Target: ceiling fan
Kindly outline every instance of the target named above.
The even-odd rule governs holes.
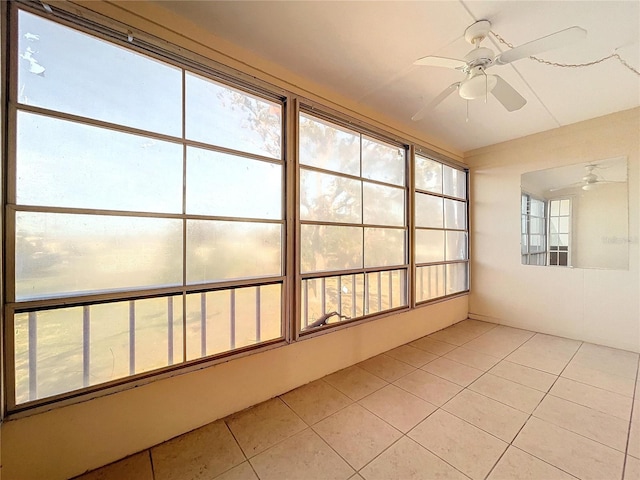
[[[560,187],[552,188],[548,190],[551,192],[575,187],[579,187],[583,190],[587,191],[591,190],[597,186],[602,184],[623,183],[627,183],[620,181],[613,181],[605,180],[601,175],[597,175],[594,171],[597,168],[605,168],[595,164],[589,164],[585,166],[585,174],[582,178],[581,181]]]
[[[411,120],[418,121],[423,119],[430,110],[440,103],[456,90],[463,99],[470,100],[486,98],[490,92],[508,111],[514,111],[523,107],[526,103],[526,99],[519,94],[510,84],[497,75],[487,75],[486,70],[495,65],[505,65],[520,59],[529,57],[545,51],[561,47],[578,40],[584,39],[587,33],[584,29],[574,26],[513,48],[496,56],[490,48],[479,46],[491,30],[491,23],[487,20],[479,20],[466,29],[464,37],[466,41],[475,47],[462,60],[435,56],[426,56],[415,61],[414,65],[441,67],[459,70],[466,75],[465,79],[459,82],[453,83],[413,116]]]

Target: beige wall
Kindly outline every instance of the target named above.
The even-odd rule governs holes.
[[[22,480],[39,479],[53,480],[67,478],[114,461],[249,406],[267,399],[466,318],[468,310],[468,296],[462,297],[336,331],[192,372],[178,375],[94,399],[7,421],[1,426],[2,472],[5,478]],[[166,13],[156,5],[138,2],[90,2],[80,2],[94,11],[119,20],[143,32],[147,32],[279,87],[445,154],[456,160],[462,160],[462,153],[437,143],[421,132],[406,131],[384,117],[305,79],[254,56]],[[75,9],[72,4],[66,3],[66,8]]]
[[[469,152],[465,156],[471,171],[471,275],[470,317],[640,352],[640,287],[639,228],[638,221],[640,206],[640,108],[603,117]],[[520,265],[520,175],[525,172],[566,165],[612,158],[627,156],[629,172],[629,270],[611,270],[540,267]]]

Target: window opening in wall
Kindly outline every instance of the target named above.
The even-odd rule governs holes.
[[[301,307],[299,329],[304,332],[329,323],[336,323],[407,306],[407,279],[406,148],[368,135],[355,129],[343,127],[336,121],[327,120],[306,112],[299,114],[299,180]]]
[[[162,61],[19,9],[12,61],[17,68],[9,117],[16,129],[12,143],[15,154],[9,161],[7,217],[8,285],[10,408],[157,370],[283,338],[284,219],[283,101],[275,96],[254,94],[210,78],[207,74]]]
[[[561,199],[553,199],[548,201],[549,223],[549,229],[548,233],[549,245],[548,265],[563,266],[571,266],[571,251],[570,247],[571,237],[571,199],[567,198]]]
[[[523,192],[521,195],[521,246],[522,264],[529,265],[545,265],[547,258],[547,236],[546,219],[547,211],[545,201],[537,198],[527,193]]]
[[[415,155],[415,251],[416,277],[415,282],[416,302],[424,302],[469,290],[469,273],[467,203],[467,175],[465,171],[457,169],[427,157]]]

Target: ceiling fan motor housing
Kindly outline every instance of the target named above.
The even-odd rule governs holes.
[[[492,64],[495,57],[494,53],[491,49],[484,47],[478,47],[469,52],[464,58],[467,65],[464,70],[467,72],[471,71],[475,67],[480,66],[486,68]]]

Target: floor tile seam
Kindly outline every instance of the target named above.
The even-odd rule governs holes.
[[[359,472],[357,471],[359,470],[354,467],[335,449],[326,441],[322,435],[313,428],[313,426],[309,426],[308,428],[333,452],[341,459],[345,462],[346,465],[350,468],[356,473]],[[353,474],[352,475],[347,478],[352,478]],[[258,478],[260,478],[259,475]]]
[[[606,392],[621,396],[632,400],[633,396],[626,395],[618,392],[587,383],[583,381],[577,380],[569,377],[558,375],[558,378],[562,378],[573,381],[577,383],[591,387]],[[550,389],[554,386],[556,382],[554,380],[554,383]]]
[[[432,406],[437,409],[441,408],[436,405],[422,398],[415,394],[404,389],[399,386],[392,383],[391,383],[387,386],[392,386],[399,389],[404,393],[408,394],[413,397]],[[354,402],[359,404],[366,409],[369,410],[368,408],[360,403],[362,401],[374,394],[378,392],[379,390],[377,391],[372,393],[366,396],[359,400]],[[385,388],[387,387],[382,387]]]
[[[479,368],[465,364],[456,360],[449,358],[446,357],[446,356],[442,356],[439,358],[444,359],[457,364],[460,365],[480,371],[487,374],[488,370],[483,370]],[[426,364],[422,367],[419,367],[419,369],[423,370],[423,367],[437,360],[435,358],[433,361]],[[432,372],[427,372],[430,373]]]
[[[535,416],[532,413],[532,417],[539,421],[541,421],[551,425],[565,431],[597,444],[606,448],[620,455],[625,456],[625,452],[610,446],[579,433],[571,430],[562,426],[556,424],[548,420]]]
[[[447,402],[441,407],[438,408],[455,417],[473,427],[491,436],[505,444],[510,445],[513,440],[515,436],[509,441],[503,439],[499,437],[495,434],[490,432],[482,427],[479,426],[472,423],[468,420],[451,411],[447,410],[444,408],[453,398]]]
[[[512,405],[508,404],[501,400],[496,398],[491,397],[485,393],[469,388],[476,382],[481,378],[485,375],[483,375],[467,386],[465,389],[468,389],[473,392],[484,396],[490,399],[519,411],[528,415],[532,414],[546,396],[548,394],[541,391],[513,381],[491,374],[503,380],[509,381],[521,387],[527,388],[537,393],[543,393],[542,397],[538,403],[531,412],[526,411]],[[485,374],[489,374],[488,370]]]
[[[408,435],[414,429],[412,429],[403,436],[407,437],[410,440],[414,442],[429,453],[433,455],[441,461],[455,470],[470,480],[472,480],[472,478],[454,465],[442,457],[437,453],[428,448],[427,446],[423,445],[417,440]],[[433,415],[434,411],[431,415]]]
[[[627,463],[627,457],[629,454],[629,445],[631,437],[631,431],[633,427],[634,417],[634,407],[635,405],[637,388],[640,377],[640,359],[638,360],[636,371],[636,375],[633,393],[631,407],[630,419],[629,424],[627,435],[627,439],[625,449],[625,458],[623,463],[622,474],[622,479],[624,479]],[[637,427],[640,428],[640,422]]]
[[[399,388],[405,392],[413,395],[416,396],[422,400],[437,407],[438,408],[440,408],[440,405],[438,405],[408,390],[401,385],[397,384],[395,382],[391,384]],[[441,378],[441,377],[437,377],[450,383],[451,383],[457,387],[461,387],[460,386],[454,383],[447,380]],[[421,372],[432,375],[428,372],[424,371]],[[460,392],[456,392],[454,396],[458,394]],[[416,369],[419,370],[421,369]]]
[[[624,455],[626,451],[605,443],[601,441],[588,436],[582,433],[576,431],[570,428],[560,425],[549,419],[545,418],[535,415],[535,411],[530,415],[535,419],[543,421],[567,431],[600,444],[614,450],[618,451]]]
[[[624,379],[631,380],[635,380],[637,376],[637,366],[635,371],[633,377],[629,376],[621,375],[614,373],[595,367],[589,365],[579,360],[576,360],[574,365],[596,371],[602,374]],[[613,368],[617,371],[618,369]]]
[[[240,444],[240,443],[238,439],[227,422],[226,418],[222,419],[225,426],[231,435],[236,444],[240,450],[245,459],[245,461],[249,461],[249,457]]]
[[[621,418],[611,414],[607,412],[602,411],[587,405],[582,404],[573,400],[565,398],[549,392],[545,397],[548,396],[556,398],[573,404],[593,411],[607,416],[607,417],[631,424],[632,422],[631,417],[627,420]]]
[[[355,404],[359,402],[359,401],[354,400],[350,397],[345,394],[343,394],[350,402],[350,403],[339,408],[335,411],[321,418],[313,423],[309,423],[300,417],[307,427],[311,428],[312,426],[317,424],[330,417]],[[291,408],[293,411],[293,407],[288,407]],[[362,397],[365,398],[367,397]]]
[[[293,389],[283,394],[278,395],[278,399],[279,397],[289,408],[293,408],[286,401],[283,397],[294,391],[309,385],[315,382],[323,382],[327,386],[339,394],[344,396],[348,399],[353,401],[351,398],[325,380],[326,376],[325,376]]]
[[[419,368],[415,367],[411,367],[415,369],[410,372],[401,375],[401,376],[390,381],[383,377],[378,374],[377,374],[362,367],[360,367],[368,373],[390,384],[412,373]]]
[[[576,480],[580,480],[580,478],[564,469],[559,466],[555,465],[544,459],[539,457],[535,454],[524,449],[524,448],[517,446],[513,444],[510,444],[510,448],[511,447],[525,453],[550,466],[557,469],[570,476],[576,479]]]
[[[520,381],[512,379],[494,372],[493,371],[493,367],[485,373],[488,373],[492,375],[500,378],[504,380],[508,380],[519,385],[535,390],[541,393],[548,394],[550,390],[543,390],[539,388],[528,385]],[[552,375],[554,374],[550,374],[548,375]]]
[[[536,371],[542,373],[553,376],[557,377],[560,375],[553,373],[549,372],[536,367],[523,364],[517,362],[512,360],[509,360],[507,357],[509,356],[519,349],[521,347],[517,347],[519,348],[515,350],[505,357],[502,361],[506,362],[523,367],[525,367]]]
[[[411,348],[415,348],[421,352],[430,354],[436,356],[436,358],[430,360],[418,367],[405,361],[398,358],[392,356],[387,353],[392,350],[394,349],[388,350],[390,351],[383,352],[383,355],[410,366],[414,368],[420,368],[425,365],[434,361],[438,358],[442,357],[442,355],[438,355],[428,352],[427,352],[416,347],[411,346]],[[410,346],[407,344],[405,344],[401,346]],[[398,348],[400,347],[395,347]]]
[[[148,455],[152,476],[152,480],[156,480],[155,470],[151,453],[151,448],[149,448],[148,450],[147,448]]]

